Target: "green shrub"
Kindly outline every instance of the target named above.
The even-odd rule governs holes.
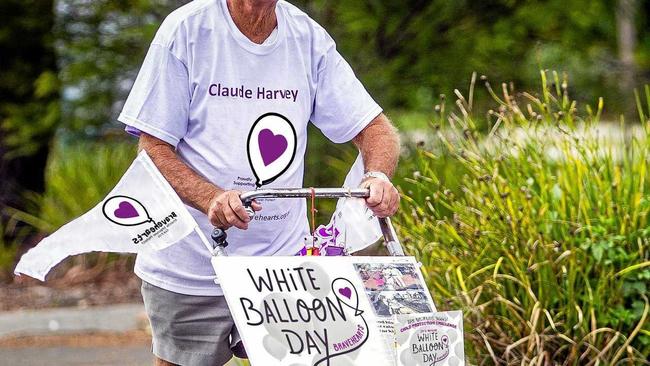
[[[17,247],[18,247],[16,243],[6,242],[2,235],[0,235],[0,280],[4,280],[4,279],[13,268]],[[5,229],[0,221],[0,234],[4,233]]]
[[[650,331],[648,324],[649,241],[650,183],[648,170],[650,123],[642,113],[643,126],[609,125],[599,121],[602,99],[595,110],[588,107],[581,113],[569,97],[566,82],[554,73],[551,87],[542,71],[542,91],[540,96],[515,92],[504,83],[501,95],[497,95],[486,80],[485,86],[496,102],[496,108],[482,117],[472,109],[473,81],[467,99],[459,93],[454,110],[448,111],[443,101],[436,109],[428,136],[403,162],[401,169],[402,210],[397,220],[409,251],[420,259],[429,285],[438,306],[443,309],[463,308],[465,314],[468,355],[474,362],[506,364],[617,364],[637,364],[650,354]],[[478,128],[480,119],[489,121]]]

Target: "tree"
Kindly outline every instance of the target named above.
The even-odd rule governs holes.
[[[490,0],[477,2],[463,1],[426,1],[420,0],[386,1],[362,0],[355,1],[303,0],[296,2],[325,27],[338,42],[339,49],[350,62],[368,87],[384,106],[388,107],[417,108],[430,108],[438,94],[465,87],[471,73],[475,71],[498,81],[513,81],[522,89],[538,84],[539,68],[566,71],[571,78],[572,91],[579,99],[593,102],[597,96],[618,97],[611,86],[617,86],[619,79],[610,72],[617,61],[616,22],[611,0],[567,0],[532,1]]]
[[[190,1],[188,0],[154,0],[138,1],[116,0],[58,0],[58,24],[56,33],[59,46],[58,51],[61,68],[61,79],[64,85],[63,113],[64,119],[63,132],[80,135],[84,138],[101,136],[109,129],[118,125],[114,123],[136,77],[149,45],[162,20],[173,10]]]
[[[635,86],[636,63],[635,65],[635,53],[637,42],[637,34],[635,22],[638,5],[636,0],[617,0],[617,6],[616,17],[617,29],[618,51],[621,68],[620,89],[622,94],[629,95]]]
[[[59,122],[59,86],[52,34],[54,15],[53,0],[3,0],[0,5],[0,75],[0,228],[6,219],[5,206],[24,209],[26,204],[24,196],[25,191],[43,192],[44,187],[44,171],[47,160],[50,141]],[[2,238],[12,238],[16,233],[3,233]]]

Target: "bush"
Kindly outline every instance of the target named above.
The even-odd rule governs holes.
[[[403,207],[397,221],[410,253],[419,258],[435,300],[442,309],[462,308],[465,314],[467,354],[479,363],[514,364],[607,364],[644,362],[650,351],[650,329],[647,322],[649,310],[647,284],[650,279],[649,242],[650,183],[648,170],[650,123],[641,112],[643,126],[614,126],[599,121],[602,103],[579,114],[576,103],[569,99],[567,83],[553,72],[552,87],[547,81],[548,72],[542,72],[542,91],[540,96],[515,92],[504,83],[501,95],[496,94],[486,80],[485,85],[497,105],[482,118],[472,109],[473,81],[467,98],[458,93],[454,111],[448,111],[444,102],[437,106],[427,141],[422,141],[401,166]],[[481,126],[477,120],[488,121]]]

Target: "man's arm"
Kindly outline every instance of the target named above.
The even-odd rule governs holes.
[[[243,206],[239,196],[241,192],[234,190],[225,190],[211,183],[192,169],[179,158],[173,146],[157,138],[142,132],[139,141],[139,150],[145,150],[160,171],[184,202],[200,211],[205,212],[213,226],[225,229],[234,226],[241,229],[247,229],[250,219]],[[253,203],[253,210],[258,211],[262,208],[258,203]]]
[[[382,113],[372,121],[352,140],[361,153],[364,163],[365,172],[381,172],[391,178],[394,173],[398,162],[400,149],[399,136],[396,130],[387,117]],[[400,198],[397,190],[390,182],[380,178],[368,177],[362,181],[362,186],[370,188],[370,197],[366,199],[367,204],[376,216],[383,217],[391,216],[398,210]]]

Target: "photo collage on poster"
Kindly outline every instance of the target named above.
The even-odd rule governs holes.
[[[364,284],[365,291],[378,317],[390,317],[394,315],[427,313],[436,311],[420,272],[415,263],[409,262],[399,262],[387,263],[355,263],[355,268]]]

